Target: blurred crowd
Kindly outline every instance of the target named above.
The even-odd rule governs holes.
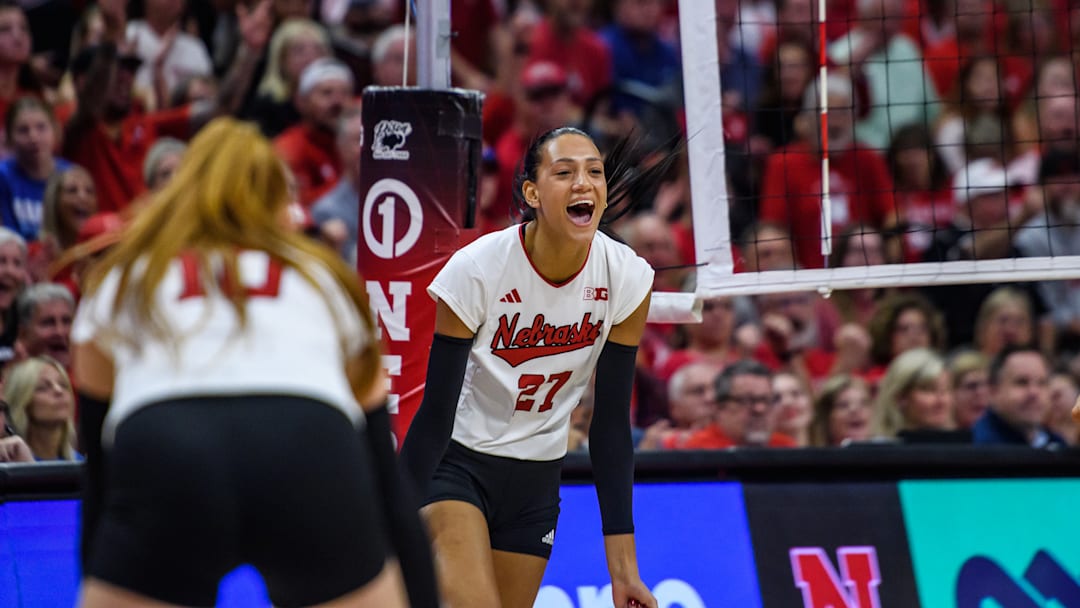
[[[716,0],[725,156],[728,202],[737,272],[1071,254],[1080,248],[1080,155],[1077,149],[1078,90],[1073,38],[1080,38],[1080,4],[1069,0],[828,0],[826,28],[818,28],[817,0]],[[0,356],[5,366],[0,432],[0,460],[75,459],[69,333],[83,272],[139,210],[147,194],[167,186],[192,134],[213,117],[228,114],[256,122],[281,155],[294,183],[293,222],[355,262],[362,134],[360,95],[365,86],[416,84],[416,45],[405,29],[403,0],[0,0]],[[708,449],[741,446],[835,446],[853,442],[1012,442],[1038,446],[1074,444],[1078,432],[1068,417],[1080,379],[1080,284],[1074,281],[838,291],[828,298],[803,292],[707,299],[701,325],[649,325],[640,351],[633,412],[639,449]],[[603,148],[630,134],[644,142],[642,164],[679,151],[686,129],[676,0],[452,0],[452,83],[484,92],[483,157],[476,221],[485,232],[512,224],[513,175],[532,136],[558,125],[586,129]],[[695,258],[688,161],[681,157],[666,181],[611,228],[656,269],[655,291],[693,291]],[[823,136],[831,158],[828,196],[835,242],[830,259],[820,256]],[[585,449],[591,406],[586,398],[575,413],[570,448]],[[828,85],[828,131],[821,130],[820,89]],[[826,84],[817,76],[822,41],[829,68]]]

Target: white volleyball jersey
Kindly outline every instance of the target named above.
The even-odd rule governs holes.
[[[611,328],[628,318],[649,294],[654,270],[630,249],[598,231],[582,270],[562,284],[553,284],[538,273],[525,251],[523,226],[516,226],[485,235],[454,254],[427,289],[433,298],[444,301],[475,335],[458,403],[452,438],[478,452],[519,459],[545,461],[562,457],[566,453],[570,415],[586,389]]]
[[[110,445],[118,423],[142,406],[166,399],[202,396],[253,394],[273,394],[309,397],[339,408],[357,425],[364,419],[345,374],[346,356],[359,353],[369,338],[356,308],[329,272],[313,263],[310,272],[319,284],[318,290],[294,270],[281,267],[262,251],[241,252],[238,262],[241,282],[248,291],[246,326],[241,330],[233,307],[219,291],[205,295],[194,258],[179,258],[172,263],[157,288],[156,306],[176,337],[165,342],[146,331],[139,334],[129,310],[113,314],[112,308],[121,273],[114,268],[97,292],[81,301],[72,326],[72,340],[77,343],[92,342],[113,358],[116,374],[112,400],[103,431],[103,440]],[[139,349],[115,337],[116,333],[139,336]]]

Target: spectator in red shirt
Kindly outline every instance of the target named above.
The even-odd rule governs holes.
[[[341,174],[341,161],[336,142],[336,129],[338,120],[352,96],[353,81],[352,74],[344,64],[332,58],[322,58],[309,65],[301,75],[298,87],[296,104],[302,117],[301,123],[286,130],[273,140],[274,147],[297,179],[299,201],[305,208],[310,206],[337,183]]]
[[[99,208],[103,211],[120,211],[145,191],[142,174],[145,155],[158,137],[168,135],[184,139],[217,114],[234,112],[239,106],[270,33],[270,0],[261,0],[258,6],[249,12],[242,4],[237,7],[239,27],[244,42],[221,86],[217,98],[211,103],[194,105],[152,113],[143,113],[132,106],[133,75],[142,62],[127,49],[124,37],[126,16],[124,0],[103,0],[99,5],[106,27],[106,43],[82,51],[73,61],[72,70],[78,94],[78,106],[66,127],[63,156],[85,167],[93,177],[98,190]]]
[[[499,139],[494,148],[499,174],[497,192],[490,207],[480,209],[479,227],[486,232],[507,226],[511,221],[514,179],[519,160],[525,153],[532,138],[537,134],[574,122],[571,102],[566,71],[557,64],[547,61],[539,61],[527,65],[519,76],[520,88],[517,94],[517,110],[514,124]]]
[[[778,224],[788,229],[792,236],[799,265],[804,268],[822,268],[824,264],[821,248],[821,207],[823,200],[819,130],[818,89],[811,85],[805,93],[802,112],[795,122],[801,138],[771,154],[766,161],[760,204],[760,219]],[[853,93],[850,78],[836,74],[828,76],[829,108],[828,132],[830,159],[829,191],[833,234],[852,223],[863,223],[878,231],[891,230],[897,223],[893,193],[893,184],[883,158],[876,152],[861,145],[854,139]]]
[[[722,296],[704,299],[702,305],[702,322],[678,326],[677,332],[685,336],[685,344],[671,353],[656,370],[657,376],[662,380],[673,378],[673,374],[690,363],[697,361],[705,361],[720,368],[741,358],[745,354],[738,351],[734,340],[735,318],[734,302],[731,297]]]
[[[451,0],[451,28],[454,34],[451,40],[451,65],[454,82],[458,86],[485,91],[491,86],[494,68],[492,60],[492,51],[499,24],[499,13],[493,0]]]
[[[930,245],[935,230],[947,226],[951,221],[955,212],[955,208],[950,187],[950,174],[934,145],[930,130],[924,125],[910,125],[899,130],[893,137],[887,156],[887,161],[895,186],[895,202],[899,216],[904,261],[910,263],[919,262]]]
[[[11,104],[20,97],[26,95],[40,96],[41,91],[32,75],[28,62],[30,57],[32,42],[26,15],[20,5],[10,0],[1,0],[0,5],[0,116],[5,116]],[[0,142],[8,141],[0,131]]]
[[[531,44],[530,61],[551,61],[563,67],[569,76],[569,87],[574,103],[585,108],[602,92],[610,88],[613,70],[610,51],[599,35],[586,26],[592,4],[591,0],[549,0],[547,4],[547,17],[536,27]]]
[[[716,379],[715,386],[717,409],[712,423],[689,437],[683,445],[688,449],[719,449],[735,447],[795,447],[795,442],[788,436],[775,432],[778,414],[778,401],[771,385],[771,372],[761,364],[751,360],[741,360],[725,368]]]
[[[653,212],[643,212],[630,219],[620,231],[626,242],[636,253],[644,259],[657,271],[654,276],[653,291],[683,291],[685,281],[689,275],[689,268],[683,268],[683,261],[677,245],[675,234],[671,224]]]
[[[753,358],[774,371],[790,371],[800,376],[808,386],[816,386],[832,372],[837,360],[836,353],[829,352],[821,346],[823,342],[818,316],[819,296],[810,292],[796,292],[761,294],[757,297],[760,316],[760,341],[756,344],[744,344],[743,348],[753,348]]]
[[[950,14],[954,21],[954,33],[936,42],[928,43],[925,48],[924,63],[940,96],[947,96],[954,86],[962,63],[969,57],[982,54],[994,55],[992,19],[993,3],[987,0],[955,0],[955,12]]]
[[[668,409],[667,416],[648,427],[637,448],[642,450],[651,449],[667,449],[680,448],[684,442],[696,432],[708,426],[713,420],[716,414],[715,381],[721,370],[720,366],[708,361],[694,361],[686,364],[676,370],[668,384]]]

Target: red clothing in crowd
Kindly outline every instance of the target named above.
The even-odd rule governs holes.
[[[907,224],[904,236],[904,250],[905,262],[912,263],[923,261],[923,255],[932,242],[935,228],[944,228],[950,224],[956,210],[951,189],[944,189],[937,192],[898,192],[895,196],[902,223]]]
[[[481,232],[487,232],[507,226],[513,206],[513,193],[514,178],[520,160],[526,153],[529,142],[518,127],[511,127],[500,138],[494,149],[498,168],[498,181],[497,192],[491,205],[486,209],[481,210],[477,222]]]
[[[335,186],[341,174],[342,164],[338,152],[334,134],[305,125],[299,124],[284,131],[273,140],[273,146],[293,173],[297,181],[299,202],[306,208],[311,207],[316,200]]]
[[[148,113],[136,112],[130,114],[123,120],[115,134],[111,134],[105,123],[100,121],[86,129],[66,137],[64,143],[64,157],[86,168],[93,178],[97,189],[98,210],[104,212],[115,212],[125,209],[134,199],[145,191],[143,167],[146,154],[159,137],[168,136],[186,140],[191,133],[191,114],[190,105],[179,108]]]
[[[820,268],[824,266],[821,250],[821,222],[820,207],[822,203],[821,156],[804,142],[795,142],[769,155],[763,176],[760,203],[760,219],[785,226],[791,231],[798,263],[804,268]],[[830,154],[830,185],[833,235],[852,223],[863,223],[879,229],[896,216],[893,196],[893,183],[884,160],[874,151],[855,143],[854,148]]]
[[[738,446],[715,424],[711,424],[705,428],[695,432],[680,446],[685,449],[724,449]],[[795,441],[786,435],[779,433],[772,433],[766,445],[767,447],[786,448],[798,447]]]
[[[454,33],[451,42],[453,49],[472,65],[481,70],[488,68],[491,62],[490,35],[499,23],[499,16],[491,0],[453,0],[451,4],[451,29]]]
[[[828,377],[835,363],[836,354],[817,346],[804,349],[801,354],[809,376],[811,380],[816,383]],[[785,364],[777,354],[769,346],[767,342],[762,342],[754,351],[753,358],[775,372],[784,368]]]
[[[494,147],[505,133],[511,129],[514,121],[516,109],[513,98],[507,93],[496,89],[487,92],[483,103],[482,116],[482,128],[484,144]]]
[[[608,88],[611,84],[613,69],[610,51],[599,35],[587,28],[577,28],[568,39],[562,39],[556,33],[549,19],[545,19],[535,27],[530,49],[529,63],[542,60],[552,61],[565,69],[569,78],[569,88],[575,104],[584,105],[600,92]]]

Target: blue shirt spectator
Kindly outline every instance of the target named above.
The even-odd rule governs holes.
[[[0,222],[19,233],[27,242],[37,240],[42,220],[43,203],[46,180],[39,180],[26,175],[13,157],[0,161]],[[68,161],[57,158],[55,162],[56,171],[64,171],[72,165]]]

